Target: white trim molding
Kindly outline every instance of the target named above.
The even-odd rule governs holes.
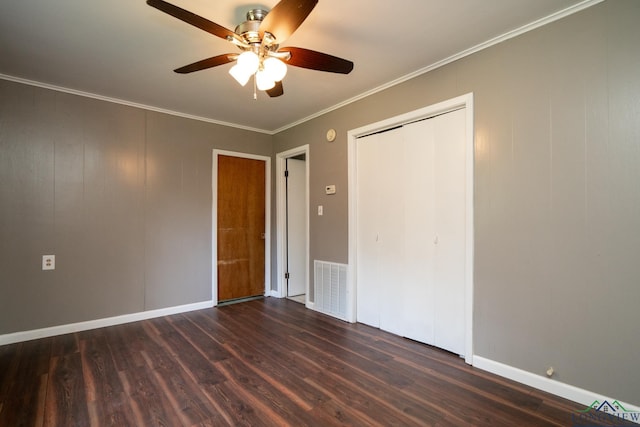
[[[634,418],[625,418],[625,421],[631,421],[640,424],[640,407],[628,403],[622,402],[618,399],[607,397],[600,394],[583,389],[517,368],[476,355],[473,356],[473,366],[480,369],[537,389],[581,404],[587,407],[591,406],[595,401],[602,402],[606,401],[611,403],[617,401],[628,411],[639,415]]]
[[[126,100],[74,89],[27,79],[10,75],[0,73],[0,79],[60,92],[84,97],[108,102],[155,112],[171,115],[218,125],[272,135],[275,133],[262,129],[222,121],[207,117],[198,116],[158,107],[151,105],[138,103]]]
[[[285,262],[287,255],[286,226],[286,181],[284,174],[286,167],[286,159],[303,154],[305,155],[305,178],[306,182],[305,195],[305,205],[307,208],[305,222],[306,244],[305,263],[308,271],[310,262],[309,245],[309,145],[307,144],[276,154],[276,213],[277,228],[276,236],[277,252],[276,264],[277,276],[276,281],[277,285],[277,289],[273,291],[273,295],[283,299],[287,294],[285,278],[286,268]],[[309,276],[307,272],[307,280],[305,285],[306,295],[309,295]]]
[[[69,324],[12,333],[0,335],[0,345],[4,345],[37,339],[100,328],[128,323],[192,311],[210,308],[213,308],[213,300],[195,303],[139,312],[111,317]]]

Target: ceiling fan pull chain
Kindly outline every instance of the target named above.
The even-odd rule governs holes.
[[[253,88],[254,90],[253,95],[253,99],[256,100],[257,100],[257,87],[256,78],[256,74],[254,74],[253,83]]]

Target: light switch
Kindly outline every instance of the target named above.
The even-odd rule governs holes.
[[[323,207],[322,205],[318,205],[317,212],[318,212],[318,216],[322,216],[323,214]]]

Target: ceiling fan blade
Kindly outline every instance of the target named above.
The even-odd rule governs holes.
[[[349,74],[353,69],[354,65],[351,61],[323,53],[307,49],[294,47],[285,47],[278,50],[278,52],[291,52],[291,57],[286,63],[294,66],[321,71],[345,74]]]
[[[281,43],[289,37],[302,23],[307,17],[316,5],[319,0],[282,0],[273,7],[260,24],[259,31],[261,38],[265,31],[271,33],[276,39],[277,43]]]
[[[229,37],[236,37],[235,33],[222,26],[193,13],[162,0],[147,0],[147,4],[174,17],[212,34],[221,38],[226,39]]]
[[[238,55],[236,54],[223,54],[209,58],[175,69],[174,72],[184,74],[202,70],[225,64],[231,62],[235,61]]]
[[[281,81],[277,82],[273,88],[266,91],[269,96],[272,97],[277,97],[283,95],[283,86]]]

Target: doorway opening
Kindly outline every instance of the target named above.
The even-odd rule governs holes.
[[[278,296],[308,305],[309,275],[309,256],[308,173],[308,144],[288,151],[277,154],[277,183],[276,187],[278,204],[277,217],[278,228],[277,241],[278,257],[277,261],[278,281]]]

